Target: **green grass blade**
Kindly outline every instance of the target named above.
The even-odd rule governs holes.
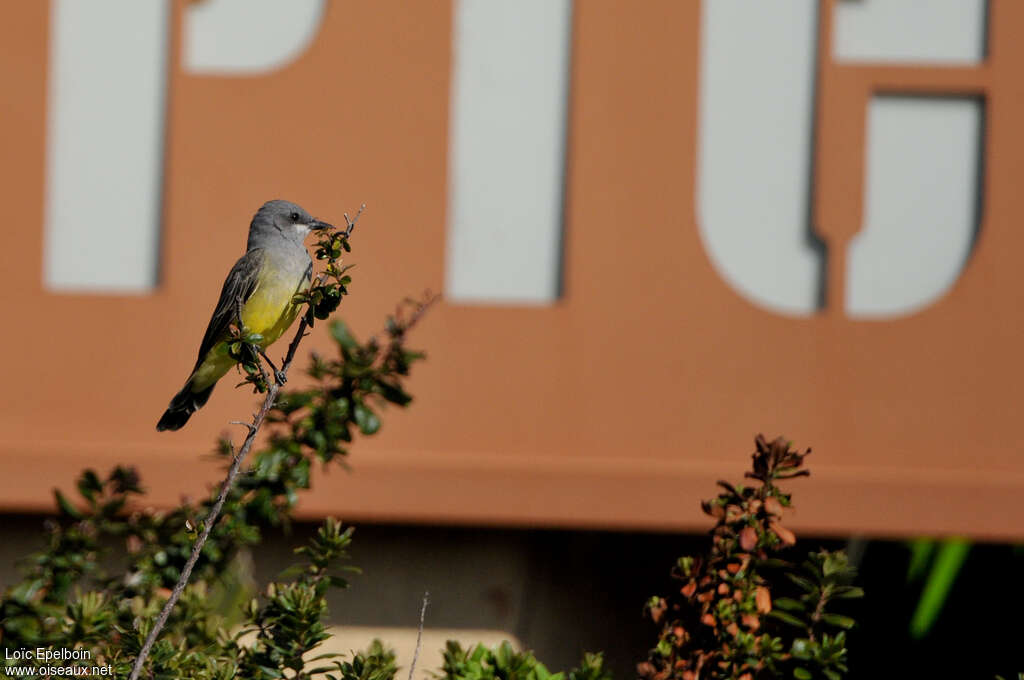
[[[935,559],[923,589],[922,594],[911,620],[909,630],[911,637],[918,639],[923,638],[930,631],[938,617],[960,570],[971,548],[971,543],[964,538],[952,538],[941,542]]]

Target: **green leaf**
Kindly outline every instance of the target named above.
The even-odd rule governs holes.
[[[375,433],[379,430],[381,424],[378,416],[370,409],[361,402],[357,402],[353,413],[355,421],[361,432],[365,435],[371,435]]]
[[[105,516],[111,517],[117,514],[124,506],[127,500],[123,495],[112,499],[102,505],[102,511]]]
[[[792,598],[781,597],[776,599],[772,602],[774,606],[784,610],[803,612],[807,610],[804,604]]]
[[[856,622],[851,617],[832,613],[823,613],[820,618],[828,624],[848,630],[855,626]]]
[[[767,558],[762,560],[756,560],[756,564],[760,567],[773,569],[790,568],[793,566],[790,562],[779,558]]]
[[[790,625],[801,628],[806,628],[807,624],[802,620],[793,615],[777,609],[772,609],[767,615]]]
[[[822,569],[817,562],[810,560],[805,560],[802,564],[803,568],[817,579],[820,580],[827,574],[823,574]],[[818,555],[814,553],[811,553],[812,559]]]
[[[796,658],[805,660],[811,658],[812,654],[811,650],[812,644],[807,638],[798,638],[793,641],[791,651],[792,655]]]
[[[76,520],[80,520],[84,517],[83,513],[76,508],[64,495],[61,491],[55,488],[53,491],[57,505],[62,514]]]
[[[341,292],[333,286],[323,288],[322,299],[318,302],[314,303],[314,316],[319,319],[323,320],[328,318],[339,306],[341,299]]]
[[[412,401],[412,397],[402,389],[399,385],[390,383],[382,380],[377,381],[377,390],[383,398],[390,402],[401,406],[405,406]]]
[[[812,680],[813,677],[810,671],[802,667],[796,667],[793,671],[793,676],[799,680]]]
[[[942,542],[929,574],[920,599],[911,620],[909,631],[911,636],[916,639],[922,638],[930,631],[943,607],[955,580],[971,548],[971,543],[962,538],[952,538]]]
[[[342,321],[336,320],[329,323],[329,331],[334,340],[342,347],[351,351],[357,349],[359,345],[358,341],[351,332],[347,325]]]
[[[833,591],[833,596],[842,599],[852,599],[864,597],[864,591],[862,588],[853,586],[837,586]]]
[[[103,486],[97,474],[91,469],[87,469],[82,474],[77,484],[78,492],[89,502],[93,501],[96,493],[101,493]]]
[[[816,585],[806,578],[798,576],[792,573],[787,573],[784,574],[788,579],[796,585],[810,594],[812,593],[816,593],[818,589]]]
[[[403,361],[408,364],[410,364],[416,361],[421,360],[426,358],[426,353],[417,351],[403,351],[402,354]]]

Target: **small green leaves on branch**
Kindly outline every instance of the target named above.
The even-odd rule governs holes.
[[[327,610],[327,594],[331,588],[347,588],[348,582],[341,574],[346,571],[359,571],[353,567],[336,564],[347,558],[353,529],[343,529],[341,523],[329,517],[308,544],[295,552],[304,558],[304,562],[293,566],[285,573],[294,576],[291,582],[278,581],[268,584],[261,599],[253,597],[247,609],[248,629],[235,637],[237,641],[245,632],[255,633],[255,640],[247,647],[239,647],[238,678],[277,678],[286,677],[281,671],[289,668],[295,678],[311,678],[335,669],[338,665],[308,668],[304,656],[329,637],[324,620]],[[336,654],[321,654],[314,661],[341,656]]]
[[[860,597],[864,592],[851,584],[856,574],[843,552],[811,552],[799,567],[776,556],[792,552],[797,536],[782,524],[784,512],[791,507],[791,496],[775,485],[780,481],[809,475],[803,463],[810,450],[800,453],[781,437],[770,442],[760,435],[756,438],[751,471],[744,476],[759,482],[752,486],[734,485],[725,481],[717,482],[722,491],[716,498],[702,502],[702,510],[717,521],[711,532],[712,544],[708,555],[680,557],[671,575],[682,584],[672,595],[650,597],[645,609],[652,621],[661,626],[658,642],[636,670],[644,680],[693,680],[697,678],[743,680],[766,677],[820,678],[840,680],[847,671],[845,631],[855,625],[852,618],[830,610],[836,601]]]
[[[382,409],[388,404],[406,406],[413,400],[405,384],[412,365],[425,355],[406,346],[409,333],[436,298],[427,294],[422,300],[405,300],[376,336],[361,342],[344,323],[331,324],[336,353],[315,357],[308,370],[316,381],[306,390],[275,390],[277,398],[267,414],[269,435],[264,446],[253,448],[248,471],[229,487],[219,520],[214,523],[194,567],[192,584],[185,588],[166,625],[163,639],[156,641],[145,668],[168,675],[202,680],[235,677],[273,677],[265,674],[233,675],[248,653],[237,641],[225,642],[217,629],[256,614],[225,602],[225,594],[239,589],[230,585],[240,554],[260,542],[264,528],[287,524],[302,492],[310,488],[314,465],[344,460],[348,447],[359,435],[375,434],[382,426]],[[77,497],[55,490],[60,519],[47,522],[47,545],[28,560],[24,579],[12,585],[0,599],[0,634],[6,644],[20,647],[71,645],[89,649],[94,659],[112,663],[117,677],[126,677],[152,629],[154,619],[174,589],[219,496],[217,488],[197,501],[189,499],[171,511],[157,511],[132,502],[142,491],[138,474],[131,468],[117,468],[105,477],[87,469],[77,481]],[[312,645],[319,633],[320,595],[330,588],[344,586],[351,568],[331,566],[344,557],[352,534],[329,521],[303,551],[302,576],[256,604],[264,623],[279,622],[289,606],[303,615],[289,633],[278,624],[262,648],[265,653],[294,661],[294,650]],[[358,667],[377,671],[388,668],[386,653],[362,655],[317,677],[348,677]],[[225,438],[218,449],[225,462],[232,465],[237,451]],[[113,549],[126,558],[121,562],[103,558]]]
[[[228,352],[230,357],[237,362],[237,367],[245,376],[244,380],[235,387],[239,387],[246,384],[252,384],[255,393],[265,393],[268,388],[268,378],[260,359],[258,345],[263,339],[262,335],[255,333],[247,333],[232,325],[230,330],[231,334],[228,343]]]
[[[311,463],[315,460],[325,463],[343,459],[356,434],[375,435],[381,427],[381,410],[388,404],[405,407],[413,400],[404,385],[413,363],[425,357],[424,353],[406,347],[406,335],[438,298],[427,293],[420,299],[406,299],[387,320],[383,333],[364,342],[359,341],[352,330],[341,321],[332,321],[328,328],[338,350],[334,358],[314,354],[308,373],[316,382],[310,389],[282,391],[267,420],[277,426],[270,438],[269,450],[257,453],[257,470],[266,462],[268,469],[276,469],[279,461],[286,461],[300,477],[294,480],[299,488],[306,488]]]
[[[326,232],[321,235],[315,247],[315,258],[319,261],[325,261],[326,265],[322,273],[314,279],[309,289],[294,296],[293,303],[298,305],[309,304],[306,318],[308,325],[312,328],[315,319],[326,320],[339,306],[343,297],[348,294],[348,287],[352,278],[345,273],[355,265],[341,263],[343,254],[351,251],[349,239],[358,220],[365,208],[365,204],[360,207],[355,217],[350,219],[347,212],[344,216],[346,224],[345,228]]]
[[[465,651],[457,641],[448,641],[443,656],[442,674],[434,676],[439,680],[611,680],[611,673],[603,664],[602,654],[586,653],[579,667],[566,671],[552,673],[528,651],[517,652],[507,640],[492,650],[481,644]]]

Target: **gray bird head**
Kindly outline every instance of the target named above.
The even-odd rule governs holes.
[[[300,244],[311,231],[331,228],[332,225],[314,218],[299,205],[285,200],[272,200],[265,203],[256,213],[251,223],[248,240],[248,248],[258,246],[267,239],[282,238]]]

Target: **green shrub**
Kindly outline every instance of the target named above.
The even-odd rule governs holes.
[[[809,475],[803,460],[811,452],[797,453],[781,437],[771,442],[758,435],[752,470],[745,475],[756,482],[748,487],[719,481],[724,492],[701,506],[715,521],[709,555],[680,557],[671,574],[681,586],[669,597],[653,596],[647,603],[646,612],[661,628],[657,644],[638,667],[639,677],[651,680],[694,680],[698,678],[785,678],[839,680],[847,671],[846,631],[854,626],[853,619],[833,610],[841,601],[863,596],[861,588],[851,585],[856,573],[843,552],[813,552],[798,565],[775,556],[789,554],[796,541],[794,533],[780,524],[785,510],[791,506],[791,496],[776,486],[776,481]]]
[[[402,386],[411,366],[424,355],[405,348],[405,334],[423,308],[417,303],[411,316],[401,311],[389,320],[382,338],[360,343],[340,321],[329,326],[339,352],[335,358],[314,357],[309,373],[316,380],[310,389],[283,391],[268,417],[272,429],[265,446],[254,453],[249,470],[229,492],[221,515],[203,549],[191,580],[147,662],[148,678],[306,678],[322,671],[307,670],[302,657],[327,637],[324,622],[327,589],[347,586],[342,565],[353,532],[329,518],[311,543],[297,551],[303,559],[291,579],[271,584],[262,596],[230,611],[232,562],[241,549],[258,545],[265,529],[288,524],[300,492],[309,488],[314,464],[342,463],[356,434],[371,435],[380,430],[379,410],[384,402],[405,406],[412,400]],[[118,676],[126,675],[160,609],[179,577],[201,527],[199,521],[214,503],[216,489],[200,504],[186,502],[169,512],[140,509],[142,483],[134,469],[118,467],[105,477],[87,469],[77,481],[78,503],[55,491],[60,518],[46,522],[46,548],[27,558],[23,580],[8,588],[0,601],[0,629],[5,650],[44,647],[80,648],[89,651],[92,658],[72,663],[83,666],[112,664]],[[230,442],[221,441],[217,452],[227,463],[233,454]],[[229,635],[228,630],[240,622],[243,631]],[[337,673],[357,672],[351,664]],[[6,665],[20,665],[23,661],[5,660]]]
[[[445,680],[612,680],[611,675],[603,666],[602,654],[585,654],[580,667],[564,672],[552,673],[529,652],[516,652],[507,641],[493,649],[489,649],[479,644],[466,651],[457,642],[449,641],[443,654],[442,672],[434,677]]]

